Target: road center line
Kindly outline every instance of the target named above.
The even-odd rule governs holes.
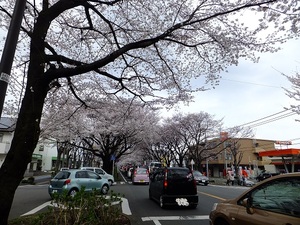
[[[197,193],[201,194],[214,198],[221,200],[225,200],[225,199],[214,195],[203,192],[199,192]]]

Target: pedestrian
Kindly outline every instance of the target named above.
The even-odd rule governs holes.
[[[245,175],[242,175],[242,186],[246,186],[246,179]]]
[[[227,172],[226,177],[226,185],[228,185],[229,187],[230,181],[230,176],[229,172]]]
[[[233,187],[234,185],[234,177],[233,173],[230,173],[230,180]]]

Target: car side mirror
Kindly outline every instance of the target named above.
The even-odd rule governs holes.
[[[242,205],[246,207],[246,210],[248,214],[254,214],[253,206],[252,202],[253,202],[251,197],[247,198],[246,198],[242,200]]]

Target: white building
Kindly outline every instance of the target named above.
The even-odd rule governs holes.
[[[32,161],[28,165],[28,172],[43,171],[51,171],[55,164],[57,157],[57,148],[55,140],[41,140],[37,145],[32,156]],[[10,148],[14,133],[16,119],[5,117],[0,118],[0,165],[1,167]]]

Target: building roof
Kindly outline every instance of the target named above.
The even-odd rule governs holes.
[[[299,156],[300,154],[300,149],[290,148],[288,149],[284,149],[272,150],[259,152],[259,156],[262,157],[266,156],[271,157],[284,157]]]
[[[1,117],[0,120],[0,132],[13,132],[15,129],[16,123],[16,119],[14,118],[5,117]]]

